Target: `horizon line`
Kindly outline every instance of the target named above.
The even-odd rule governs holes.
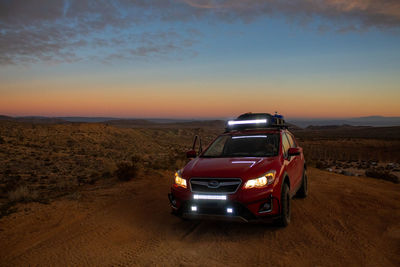
[[[101,119],[122,120],[191,120],[195,121],[202,120],[226,120],[238,117],[237,116],[227,117],[140,117],[120,116],[122,117],[114,116],[95,116],[79,115],[81,116],[73,115],[72,116],[66,115],[59,116],[39,115],[20,115],[16,116],[3,114],[0,114],[0,116],[15,118],[54,118],[58,119],[65,118],[87,118],[96,119],[103,118]],[[337,120],[354,119],[377,118],[400,118],[400,116],[368,115],[369,116],[347,117],[286,117],[284,116],[286,120]]]

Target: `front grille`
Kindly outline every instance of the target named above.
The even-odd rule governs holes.
[[[209,193],[224,194],[235,193],[239,187],[241,183],[241,179],[239,178],[191,178],[190,180],[191,190],[192,192],[197,193]]]

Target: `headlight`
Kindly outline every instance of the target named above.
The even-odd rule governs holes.
[[[180,187],[187,188],[187,186],[186,179],[182,178],[179,171],[175,173],[175,177],[174,182],[176,186]]]
[[[270,171],[261,177],[254,179],[249,180],[245,183],[244,187],[245,189],[254,188],[260,188],[270,184],[273,183],[273,182],[275,178],[275,171]]]

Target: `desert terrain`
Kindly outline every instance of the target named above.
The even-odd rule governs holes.
[[[293,199],[292,222],[287,228],[280,228],[268,223],[233,223],[209,221],[184,221],[170,214],[167,196],[174,172],[187,162],[184,153],[191,145],[193,135],[200,134],[205,145],[224,129],[221,122],[199,122],[176,124],[153,124],[142,121],[96,123],[30,122],[5,119],[0,122],[0,203],[1,207],[0,230],[0,266],[38,265],[43,266],[77,265],[105,266],[154,265],[213,265],[322,266],[400,266],[400,205],[398,177],[400,138],[398,127],[356,128],[337,127],[333,129],[327,128],[294,129],[305,151],[309,164],[310,195],[305,199]],[[375,171],[377,177],[366,177],[367,171]]]

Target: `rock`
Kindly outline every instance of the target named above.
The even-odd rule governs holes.
[[[355,175],[351,172],[346,170],[341,170],[340,174],[341,173],[343,175],[349,176],[353,176]]]
[[[400,166],[396,163],[390,162],[392,163],[388,163],[386,167],[388,168],[392,168],[395,169],[399,167]]]
[[[371,169],[365,171],[365,175],[368,177],[370,177],[385,180],[390,181],[395,183],[399,183],[399,177],[398,177],[392,173],[387,171],[382,171]]]

